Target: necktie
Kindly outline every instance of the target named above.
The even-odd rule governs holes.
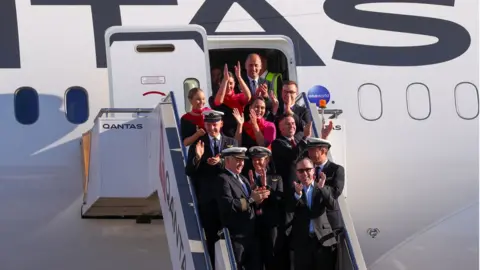
[[[252,94],[252,96],[255,92],[257,87],[256,85],[256,81],[255,80],[251,80]]]
[[[216,141],[218,141],[215,137],[214,139],[214,156],[217,156],[218,155],[220,151],[219,150],[218,142]]]
[[[315,173],[315,180],[318,181],[319,181],[320,177],[320,173],[321,173],[323,168],[321,167],[323,166],[318,166],[317,168],[316,166]]]
[[[296,145],[296,144],[294,139],[292,139],[291,138],[290,143],[292,147],[292,148],[297,146]]]
[[[240,181],[241,184],[243,188],[246,195],[249,196],[249,193],[245,183],[243,182],[239,175],[235,175],[235,178],[239,181]]]

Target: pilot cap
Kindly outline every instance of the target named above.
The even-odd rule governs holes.
[[[222,116],[225,114],[222,112],[221,112],[213,110],[207,110],[202,112],[203,116],[204,114],[204,122],[208,122],[212,123],[217,122],[221,120],[222,120]]]
[[[268,148],[259,146],[254,146],[249,149],[249,153],[251,157],[260,157],[271,156],[272,154],[270,150]]]
[[[331,145],[330,141],[324,139],[318,138],[311,137],[307,138],[307,148],[311,148],[325,146],[328,148],[326,149],[330,149]]]
[[[248,159],[247,155],[246,157],[247,148],[243,147],[232,147],[224,149],[221,153],[222,157],[233,157],[241,159]]]

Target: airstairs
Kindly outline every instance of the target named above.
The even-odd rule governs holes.
[[[197,213],[197,205],[194,191],[189,179],[184,173],[186,150],[180,140],[179,131],[179,115],[173,91],[153,109],[102,109],[95,119],[93,128],[81,137],[84,174],[84,198],[81,212],[83,217],[142,216],[161,215],[164,221],[173,269],[212,269],[208,257],[203,234]],[[346,201],[346,196],[342,195],[338,200],[346,226],[345,230],[337,233],[341,244],[339,251],[340,257],[340,270],[366,269],[365,264]],[[317,137],[323,124],[322,116],[327,115],[342,127],[341,131],[335,130],[329,138],[335,146],[332,150],[330,158],[345,166],[345,124],[338,117],[342,111],[334,110],[318,111],[316,105],[309,103],[304,92],[298,99],[297,104],[307,107],[312,113],[314,132]],[[216,243],[216,269],[237,269],[234,258],[228,230],[223,229],[223,239]]]

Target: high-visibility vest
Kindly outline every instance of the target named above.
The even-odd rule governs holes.
[[[282,80],[282,76],[281,73],[276,73],[268,72],[266,76],[265,77],[266,80],[271,83],[275,96],[279,97],[278,96],[277,91],[278,86],[277,83],[279,77],[281,81]]]

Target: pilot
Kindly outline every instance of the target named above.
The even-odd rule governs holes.
[[[217,202],[214,191],[215,187],[215,181],[212,181],[224,170],[223,161],[220,157],[221,151],[229,146],[238,146],[237,142],[234,138],[228,137],[220,132],[223,125],[222,117],[224,113],[213,110],[201,112],[204,116],[204,125],[206,134],[200,137],[196,143],[190,146],[186,166],[186,173],[190,178],[195,188],[198,204],[199,217],[205,232],[207,247],[213,267],[214,268],[215,242],[219,240],[218,231],[222,228],[220,220]]]
[[[296,169],[297,181],[294,182],[295,190],[291,195],[287,196],[287,211],[292,212],[294,216],[291,233],[292,234],[291,245],[293,250],[294,264],[294,269],[331,270],[335,270],[335,266],[332,256],[332,246],[336,244],[336,240],[332,233],[332,229],[326,216],[326,209],[331,209],[335,208],[337,202],[332,197],[330,188],[325,188],[325,178],[321,178],[318,182],[314,181],[314,163],[307,157],[302,157],[296,163]]]
[[[277,270],[282,269],[282,261],[276,259],[280,254],[283,240],[281,232],[279,235],[279,226],[281,230],[284,219],[283,190],[283,182],[281,176],[275,174],[269,166],[270,160],[272,153],[268,148],[257,146],[249,148],[249,153],[254,168],[248,172],[251,187],[254,191],[257,187],[266,189],[270,191],[269,197],[262,202],[256,209],[257,214],[256,227],[256,234],[260,242],[260,260],[265,270]]]
[[[318,182],[321,181],[325,181],[325,189],[329,190],[329,193],[332,198],[337,201],[334,209],[327,209],[327,217],[332,229],[336,233],[340,233],[344,226],[343,220],[340,209],[339,210],[338,198],[343,191],[345,180],[345,172],[343,167],[333,162],[328,160],[328,152],[331,146],[330,142],[323,139],[311,137],[307,139],[307,148],[306,155],[311,159],[315,166],[314,175],[314,180]],[[332,245],[332,253],[331,257],[333,261],[337,261],[338,251],[337,247]]]
[[[344,167],[328,160],[328,152],[331,147],[331,143],[327,140],[311,137],[307,139],[308,157],[312,160],[315,166],[314,174],[314,178],[317,182],[321,179],[325,179],[325,188],[329,190],[333,199],[337,200],[340,195],[343,191],[345,182],[345,172]],[[343,222],[338,203],[335,209],[331,210],[327,210],[327,215],[331,225],[334,230],[343,228]]]
[[[262,270],[259,258],[259,249],[258,240],[255,236],[255,225],[256,209],[263,201],[269,197],[270,190],[266,189],[251,189],[249,182],[241,173],[244,165],[244,160],[249,158],[246,155],[247,148],[241,147],[233,147],[221,151],[225,161],[225,171],[217,176],[218,185],[216,190],[222,223],[229,231],[231,238],[234,254],[238,269],[253,270]]]

